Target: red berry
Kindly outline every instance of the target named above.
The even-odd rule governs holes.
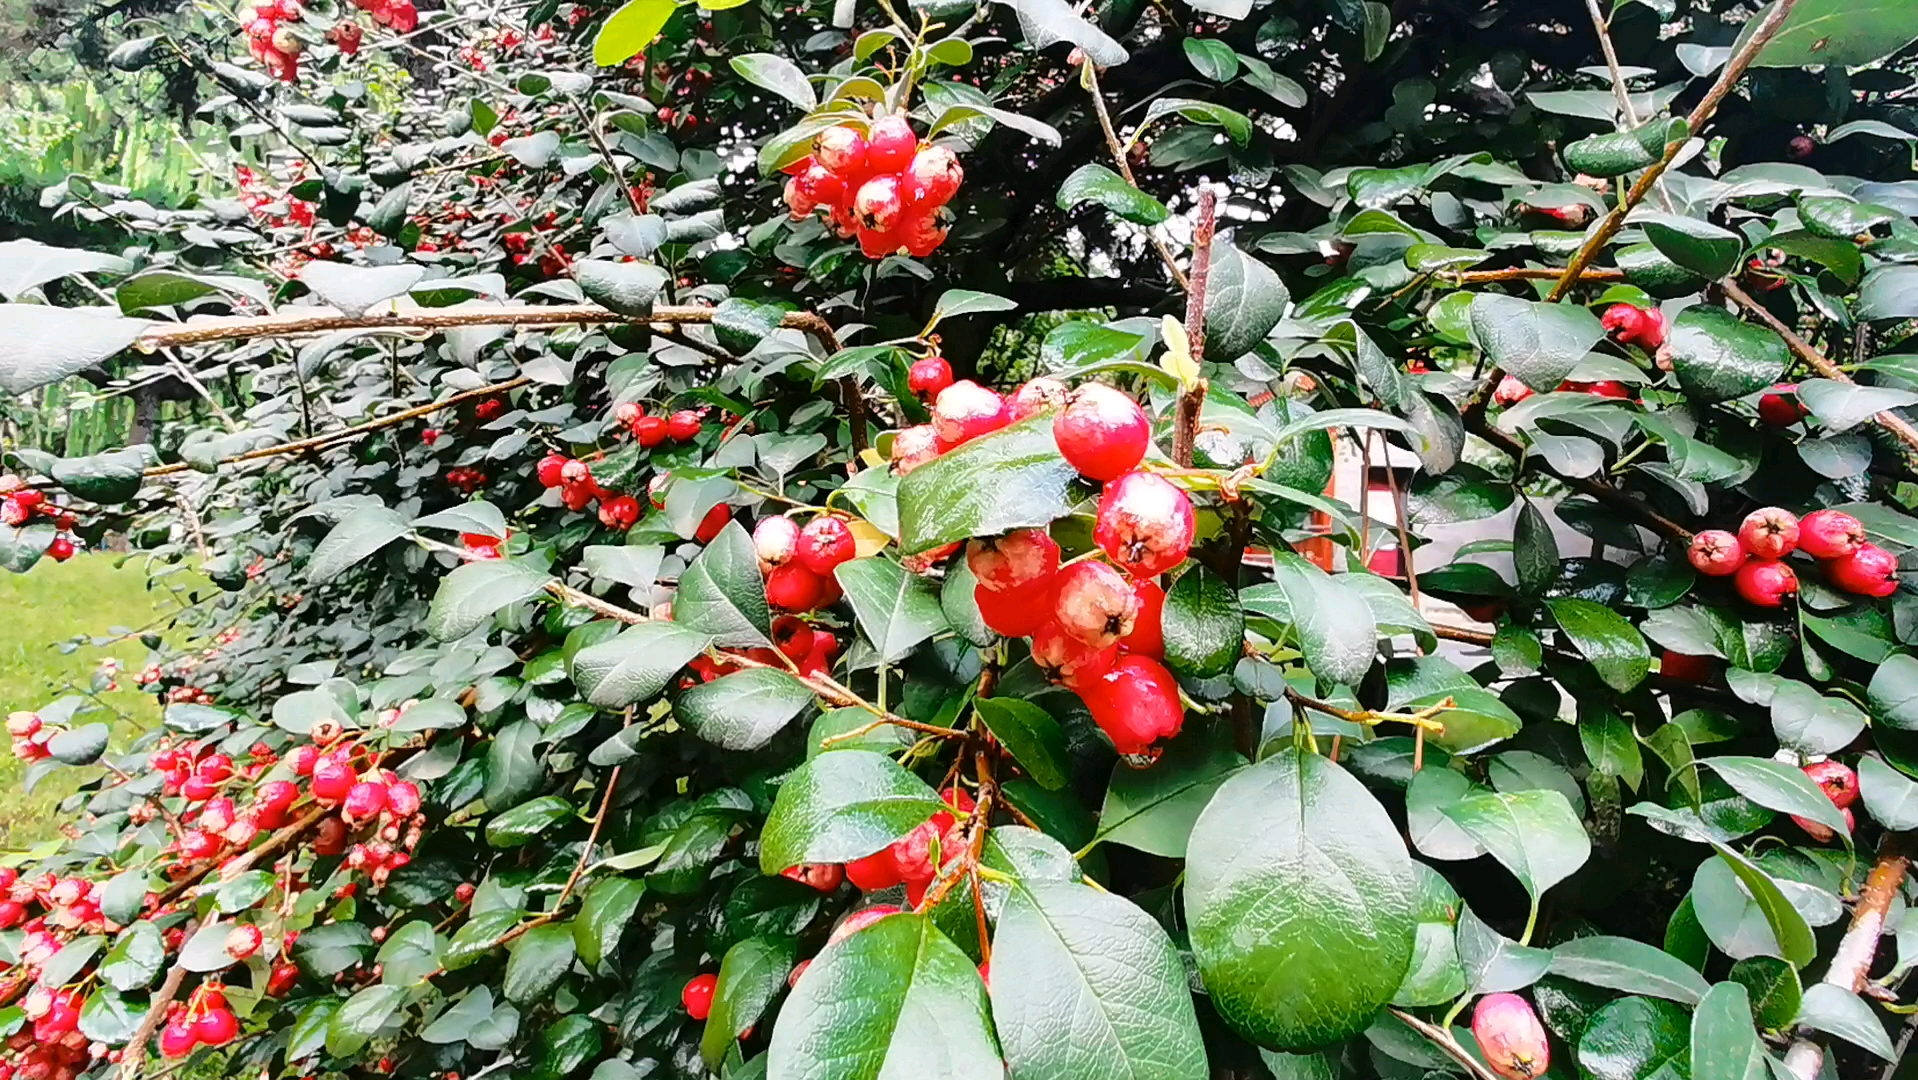
[[[891,462],[893,471],[898,475],[903,476],[920,466],[938,457],[942,449],[933,425],[927,424],[906,428],[895,435],[891,450]]]
[[[903,913],[902,909],[894,905],[886,904],[876,904],[848,914],[834,929],[829,937],[829,945],[845,939],[889,916]]]
[[[1801,161],[1807,159],[1815,152],[1816,144],[1814,140],[1806,135],[1800,134],[1789,140],[1787,148],[1788,154],[1793,160]]]
[[[1145,455],[1151,439],[1151,426],[1142,408],[1131,397],[1105,384],[1091,383],[1080,388],[1054,420],[1053,435],[1062,455],[1080,474],[1102,482],[1114,480],[1135,468]]]
[[[189,1020],[183,1015],[167,1022],[162,1031],[159,1042],[162,1055],[168,1058],[182,1058],[190,1054],[198,1043],[193,1022]]]
[[[980,587],[996,591],[1017,587],[1056,573],[1060,564],[1060,548],[1046,530],[1037,528],[1017,531],[993,538],[970,540],[967,546],[967,563]]]
[[[945,241],[948,231],[936,211],[910,209],[891,235],[891,242],[905,249],[906,253],[916,258],[926,258],[935,252]]]
[[[1738,534],[1740,545],[1755,558],[1780,559],[1796,549],[1800,534],[1800,523],[1797,517],[1788,511],[1775,507],[1765,507],[1753,512],[1744,519]]]
[[[916,151],[906,169],[907,192],[910,202],[923,207],[939,207],[947,203],[957,192],[963,180],[963,170],[956,156],[944,146],[928,145]]]
[[[1759,399],[1758,412],[1761,421],[1770,427],[1782,429],[1790,427],[1809,415],[1809,411],[1799,402],[1797,395],[1798,385],[1794,383],[1785,384],[1781,383],[1774,386]]]
[[[344,852],[347,832],[344,822],[335,817],[328,817],[321,820],[317,827],[313,848],[314,854],[324,856],[334,856]]]
[[[864,892],[877,892],[900,884],[900,878],[891,858],[890,849],[886,848],[865,857],[846,863],[844,868],[847,879]]]
[[[1621,343],[1637,345],[1646,351],[1654,353],[1665,343],[1669,323],[1660,308],[1645,308],[1621,303],[1612,305],[1600,319],[1605,331]]]
[[[1494,393],[1493,400],[1497,405],[1510,407],[1534,395],[1534,391],[1515,376],[1508,374],[1503,376]]]
[[[1706,530],[1695,534],[1687,552],[1688,560],[1698,572],[1711,576],[1732,576],[1746,562],[1748,555],[1737,536],[1724,530]]]
[[[1630,388],[1623,383],[1615,380],[1609,380],[1586,382],[1568,380],[1560,384],[1556,389],[1565,392],[1583,393],[1600,397],[1627,400],[1632,396]]]
[[[246,922],[234,926],[228,933],[224,941],[224,948],[227,954],[237,960],[244,960],[258,951],[262,942],[262,934],[258,926]]]
[[[703,427],[699,414],[693,410],[680,410],[671,414],[667,422],[667,433],[672,440],[678,442],[687,442],[696,439]]]
[[[1008,400],[1008,410],[1009,422],[1015,423],[1042,412],[1064,407],[1070,395],[1067,385],[1056,379],[1042,376],[1031,380],[1020,386]]]
[[[838,639],[829,631],[814,627],[810,652],[800,664],[802,674],[814,674],[828,672],[839,649]]]
[[[1188,494],[1156,474],[1134,471],[1107,483],[1098,505],[1094,534],[1095,543],[1119,565],[1137,577],[1154,577],[1179,565],[1187,556],[1195,536],[1196,520]]]
[[[1742,597],[1756,606],[1767,608],[1777,608],[1783,605],[1785,597],[1798,592],[1798,582],[1795,574],[1789,565],[1780,560],[1753,558],[1738,569],[1734,577],[1734,586]]]
[[[562,463],[560,474],[562,484],[569,485],[585,485],[590,487],[593,479],[589,465],[585,462],[576,460],[568,460]]]
[[[758,521],[753,533],[754,548],[764,573],[791,560],[797,554],[800,532],[800,528],[792,519],[782,516],[772,516]]]
[[[1007,637],[1028,637],[1053,618],[1056,578],[1048,577],[1006,590],[992,590],[975,586],[974,595],[975,603],[986,626],[994,632]]]
[[[323,802],[338,802],[345,799],[357,781],[356,771],[343,759],[328,754],[316,764],[313,770],[311,788],[315,798]]]
[[[1689,683],[1702,684],[1709,682],[1713,676],[1715,665],[1712,657],[1682,654],[1666,649],[1661,656],[1660,673],[1665,676]]]
[[[1826,574],[1832,584],[1845,591],[1860,595],[1877,598],[1889,597],[1896,592],[1899,584],[1897,576],[1898,560],[1896,556],[1874,544],[1866,543],[1849,554],[1826,562]]]
[[[831,516],[822,516],[814,519],[799,531],[796,554],[799,562],[816,575],[830,579],[837,567],[855,558],[857,554],[856,540],[844,520]]]
[[[810,624],[793,615],[783,615],[773,620],[771,636],[776,649],[796,663],[802,663],[812,654],[814,631]]]
[[[630,429],[646,414],[644,407],[636,402],[622,402],[614,407],[613,414],[614,420],[619,426]]]
[[[1104,649],[1115,646],[1133,631],[1141,604],[1131,584],[1122,574],[1100,562],[1078,562],[1058,573],[1055,600],[1055,617],[1061,630],[1092,649]]]
[[[1828,842],[1835,838],[1835,832],[1825,825],[1797,815],[1791,815],[1791,820],[1817,842]],[[1850,835],[1855,829],[1855,819],[1853,810],[1847,807],[1841,810],[1846,833]]]
[[[1115,642],[1102,648],[1090,646],[1065,631],[1057,620],[1046,622],[1033,634],[1031,650],[1034,662],[1048,677],[1069,687],[1078,687],[1086,680],[1096,678],[1111,670],[1119,656],[1119,644]]]
[[[1547,1073],[1550,1057],[1549,1043],[1542,1025],[1530,1005],[1522,998],[1512,993],[1496,993],[1481,998],[1473,1013],[1472,1032],[1482,1057],[1498,1075],[1506,1080],[1531,1080]]]
[[[882,117],[873,122],[866,137],[867,145],[866,165],[875,173],[897,172],[907,167],[912,161],[918,146],[918,140],[905,116],[895,114]]]
[[[915,361],[910,367],[908,373],[908,387],[914,394],[927,398],[933,398],[953,383],[953,375],[949,364],[942,356],[934,354]]]
[[[496,398],[490,398],[480,402],[475,409],[475,415],[481,422],[490,422],[503,415],[506,409],[506,404],[503,400]]]
[[[687,983],[682,991],[682,1003],[688,1014],[693,1020],[704,1021],[710,1014],[718,978],[716,974],[706,973],[696,976]]]
[[[768,603],[774,608],[791,612],[808,612],[819,607],[826,593],[824,581],[796,559],[775,567],[768,576],[766,582],[766,595]]]
[[[1010,421],[1005,404],[999,394],[972,381],[968,380],[954,383],[938,394],[933,407],[933,425],[941,452],[949,450],[970,440],[1004,427]]]
[[[239,1035],[239,1024],[235,1015],[226,1008],[212,1008],[203,1013],[193,1026],[194,1035],[201,1042],[211,1047],[226,1045]]]
[[[782,876],[812,887],[821,893],[830,893],[836,890],[844,879],[844,872],[840,864],[802,864],[782,871]]]
[[[637,499],[629,495],[624,495],[602,501],[598,513],[602,524],[608,528],[622,531],[631,529],[639,520],[641,509]]]
[[[649,449],[658,446],[669,437],[669,420],[656,416],[643,416],[632,425],[635,436],[641,446]]]
[[[383,784],[367,781],[360,781],[351,786],[342,802],[342,814],[349,822],[369,820],[377,816],[387,808],[386,788]]]
[[[727,504],[721,503],[709,510],[702,520],[695,533],[694,539],[697,543],[704,544],[711,543],[731,520],[731,509]]]
[[[294,748],[287,756],[287,764],[297,776],[306,777],[312,774],[321,756],[318,748],[309,744],[304,744]]]
[[[1856,800],[1859,794],[1859,783],[1856,773],[1843,763],[1833,759],[1822,761],[1804,766],[1803,770],[1806,775],[1820,786],[1834,805],[1842,809],[1850,807]]]
[[[1822,509],[1806,515],[1800,522],[1798,548],[1818,559],[1838,559],[1849,555],[1869,543],[1868,535],[1859,520],[1838,510]]]
[[[1150,752],[1153,742],[1176,735],[1183,724],[1183,710],[1176,681],[1160,662],[1145,656],[1133,654],[1120,657],[1109,671],[1084,683],[1077,689],[1090,710],[1093,720],[1111,739],[1120,755],[1141,755]]]
[[[476,886],[470,882],[461,882],[454,891],[456,902],[463,905],[471,902],[476,893]]]
[[[853,201],[853,212],[861,227],[877,234],[888,234],[904,220],[905,208],[901,182],[897,174],[883,173],[868,180],[858,188]]]
[[[46,553],[57,562],[64,562],[73,557],[76,551],[75,546],[71,540],[63,536],[58,536],[51,541]]]
[[[1127,651],[1162,658],[1164,650],[1162,627],[1162,616],[1165,600],[1165,592],[1157,583],[1149,579],[1134,582],[1134,592],[1139,601],[1139,608],[1132,632],[1121,640],[1121,647]]]
[[[842,178],[863,177],[867,172],[868,142],[865,136],[854,128],[839,126],[820,132],[814,139],[814,158],[821,166]]]

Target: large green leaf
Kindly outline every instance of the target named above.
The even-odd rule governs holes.
[[[573,931],[570,923],[550,922],[534,927],[521,935],[512,947],[512,954],[506,966],[501,987],[502,996],[513,1004],[523,1006],[538,1004],[551,993],[572,966],[576,955]]]
[[[1658,250],[1678,266],[1711,279],[1723,277],[1734,269],[1744,251],[1745,241],[1742,235],[1699,219],[1678,215],[1641,210],[1630,219],[1643,228],[1647,237]]]
[[[485,834],[487,843],[493,847],[503,849],[521,846],[530,842],[559,822],[574,814],[573,805],[564,798],[549,795],[536,798],[512,807],[497,815],[487,823]]]
[[[733,945],[722,959],[711,1009],[701,1041],[701,1053],[709,1067],[716,1067],[743,1034],[757,1023],[766,1008],[784,987],[795,957],[792,939],[755,936]]]
[[[1753,1011],[1746,988],[1735,982],[1722,982],[1710,988],[1697,1005],[1691,1021],[1691,1080],[1763,1080],[1768,1074],[1765,1064],[1766,1055],[1753,1028]]]
[[[1327,1045],[1362,1032],[1399,987],[1411,961],[1416,927],[1416,875],[1397,828],[1371,793],[1345,770],[1322,757],[1288,748],[1226,781],[1195,824],[1188,846],[1185,906],[1194,956],[1214,1006],[1231,1027],[1262,1046],[1295,1052]]]
[[[1275,552],[1272,583],[1248,588],[1240,594],[1246,610],[1293,627],[1309,668],[1319,677],[1354,685],[1370,670],[1377,651],[1377,626],[1368,604],[1336,579],[1302,557],[1289,552]]]
[[[1261,343],[1287,312],[1291,296],[1277,273],[1260,261],[1241,251],[1228,237],[1221,237],[1214,244],[1211,251],[1204,312],[1205,359],[1229,364]]]
[[[1103,165],[1089,162],[1076,169],[1060,186],[1055,200],[1061,210],[1070,210],[1086,201],[1096,203],[1119,217],[1137,224],[1150,226],[1165,221],[1170,212],[1159,200],[1137,188]]]
[[[1611,1002],[1593,1014],[1578,1039],[1576,1057],[1582,1075],[1593,1080],[1650,1080],[1654,1075],[1682,1076],[1690,1041],[1690,1027],[1683,1009],[1669,1002],[1639,997],[1628,997]]]
[[[163,967],[167,954],[159,928],[153,923],[142,920],[131,925],[119,935],[98,966],[98,973],[103,981],[116,990],[130,992],[148,987]]]
[[[1060,456],[1052,435],[1053,417],[1042,414],[970,441],[913,470],[899,483],[898,500],[902,550],[911,554],[977,536],[988,536],[1016,529],[1043,526],[1069,513],[1076,500],[1071,490],[1078,473]]]
[[[1180,576],[1166,595],[1162,615],[1165,663],[1177,675],[1203,679],[1229,670],[1244,651],[1244,614],[1234,587],[1218,574],[1203,566],[1195,566]]]
[[[334,526],[314,550],[307,563],[307,578],[317,584],[328,582],[369,558],[390,543],[408,534],[409,526],[405,517],[383,506],[366,506],[349,513]]]
[[[729,62],[734,71],[749,82],[777,94],[802,110],[812,110],[817,104],[817,97],[804,71],[797,65],[781,56],[768,53],[748,53],[732,57]]]
[[[92,1040],[113,1045],[123,1044],[130,1040],[147,1016],[149,1010],[147,1000],[128,1000],[115,988],[103,987],[94,991],[82,1005],[78,1026],[79,1032]]]
[[[1889,830],[1904,831],[1918,829],[1918,784],[1874,755],[1864,755],[1858,767],[1860,794],[1871,817]]]
[[[1566,978],[1627,993],[1673,1000],[1685,1005],[1697,1005],[1711,988],[1694,968],[1659,948],[1626,937],[1592,936],[1574,939],[1552,950],[1551,973]]]
[[[598,32],[593,42],[593,57],[596,64],[602,67],[616,66],[639,54],[657,37],[678,7],[672,0],[630,0],[612,14]]]
[[[803,863],[842,863],[866,856],[893,842],[946,806],[925,782],[883,754],[862,750],[840,750],[822,754],[799,767],[781,786],[760,838],[760,862],[763,872],[773,874]]]
[[[651,699],[666,687],[672,676],[711,644],[709,636],[675,622],[656,621],[628,627],[616,637],[579,650],[571,661],[572,678],[585,700],[600,707],[617,708]]]
[[[986,1010],[986,991],[973,962],[924,915],[900,914],[884,918],[826,949],[816,957],[781,1010],[768,1053],[766,1080],[1002,1080],[1005,1070]]]
[[[674,607],[674,622],[709,635],[719,646],[770,646],[770,613],[751,537],[737,521],[730,521],[687,568],[680,581]]]
[[[1012,888],[999,914],[993,942],[992,1009],[1011,1080],[1077,1080],[1092,1077],[1204,1080],[1210,1072],[1181,961],[1161,925],[1127,899],[1080,884],[1027,880]]]
[[[517,559],[474,561],[455,569],[442,580],[428,611],[426,629],[439,641],[451,641],[464,637],[488,623],[499,610],[538,596],[553,579],[545,571]]]
[[[1867,689],[1867,699],[1874,716],[1889,726],[1902,731],[1918,731],[1918,658],[1905,653],[1895,653],[1878,666],[1873,674]]]
[[[589,967],[595,968],[614,951],[623,932],[637,911],[638,905],[645,892],[645,884],[641,879],[622,877],[607,877],[596,882],[585,892],[579,913],[573,924],[573,934],[578,957]]]
[[[812,690],[786,671],[753,667],[686,690],[675,703],[675,715],[698,736],[729,750],[752,750],[764,745],[813,700]]]
[[[1478,344],[1494,363],[1536,391],[1552,390],[1569,375],[1594,344],[1605,335],[1600,322],[1587,308],[1572,304],[1548,304],[1495,293],[1483,293],[1473,299],[1470,312],[1471,328]]]
[[[1772,759],[1729,755],[1702,759],[1702,764],[1711,769],[1741,796],[1763,807],[1815,821],[1842,834],[1849,834],[1842,811],[1830,801],[1821,788],[1800,769]]]
[[[899,563],[880,557],[851,560],[835,569],[835,576],[852,607],[860,627],[883,661],[890,663],[904,658],[921,642],[950,628],[936,586],[926,577],[908,572]]]
[[[148,448],[139,446],[76,458],[61,459],[52,466],[52,478],[70,492],[86,500],[103,504],[115,504],[129,501],[137,495],[143,482],[143,472],[148,460]]]
[[[513,805],[536,791],[544,778],[544,772],[537,755],[536,748],[540,738],[539,726],[528,720],[520,720],[507,725],[494,734],[485,759],[485,783],[482,796],[490,807],[501,807]]]
[[[1784,342],[1771,331],[1741,320],[1714,305],[1696,305],[1683,310],[1673,322],[1668,343],[1672,367],[1688,397],[1704,405],[1738,398],[1772,385],[1783,376],[1790,361]]]
[[[670,276],[661,268],[647,263],[594,260],[580,260],[573,263],[571,271],[573,278],[587,298],[620,315],[641,316],[650,313],[655,299]]]
[[[0,243],[0,295],[10,302],[29,289],[64,276],[105,272],[124,273],[133,267],[126,259],[105,253],[48,245],[32,239],[14,239]]]
[[[1837,1036],[1885,1060],[1896,1061],[1899,1055],[1871,1006],[1862,997],[1846,988],[1821,981],[1805,990],[1797,1021],[1800,1025]]]
[[[0,340],[8,344],[0,363],[0,391],[9,396],[20,395],[82,372],[130,346],[151,324],[143,320],[122,317],[116,309],[100,307],[74,308],[12,303],[0,305]]]
[[[1547,790],[1471,794],[1446,807],[1444,812],[1517,877],[1534,900],[1584,865],[1591,853],[1590,838],[1563,793]]]
[[[1192,828],[1220,785],[1246,765],[1245,758],[1221,740],[1209,738],[1204,731],[1194,730],[1168,744],[1160,759],[1144,770],[1121,764],[1115,767],[1100,814],[1097,838],[1168,858],[1185,859]]]
[[[980,720],[1036,783],[1048,790],[1061,790],[1070,780],[1070,757],[1066,734],[1049,712],[1033,702],[1012,698],[979,698],[974,703]]]
[[[1775,955],[1802,969],[1816,958],[1817,946],[1809,924],[1769,874],[1724,843],[1712,841],[1720,860],[1703,862],[1694,878],[1693,892],[1694,906],[1701,924],[1721,951],[1740,959],[1753,955]],[[1714,914],[1701,891],[1702,879],[1708,874],[1729,869],[1738,886],[1737,892],[1756,908],[1770,934],[1769,941],[1757,942],[1757,947],[1742,949],[1732,946],[1721,929],[1727,925],[1724,918]],[[1730,896],[1726,889],[1720,888],[1716,892]]]
[[[1918,11],[1903,0],[1801,0],[1754,62],[1757,67],[1798,67],[1822,65],[1832,68],[1861,67],[1888,56],[1918,38]],[[1762,19],[1755,16],[1746,26],[1738,42],[1741,47]]]
[[[1643,681],[1650,669],[1650,649],[1637,628],[1611,608],[1588,600],[1573,598],[1557,598],[1546,602],[1560,629],[1592,666],[1606,684],[1621,692],[1629,691]]]

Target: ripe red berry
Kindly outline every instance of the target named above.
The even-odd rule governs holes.
[[[941,449],[936,432],[932,425],[926,424],[907,428],[897,433],[894,438],[891,450],[891,466],[896,474],[902,476],[939,456]]]
[[[682,989],[682,1003],[688,1014],[694,1021],[703,1021],[710,1015],[717,982],[717,974],[704,973],[694,977]]]
[[[1177,735],[1183,723],[1183,710],[1176,681],[1158,660],[1136,654],[1121,656],[1108,672],[1081,683],[1078,689],[1095,722],[1110,738],[1120,755],[1141,755],[1149,753],[1154,742]]]
[[[71,540],[63,536],[58,536],[51,541],[46,553],[57,562],[64,562],[73,557],[76,552],[75,546]]]
[[[1162,627],[1162,617],[1166,593],[1154,580],[1144,579],[1134,582],[1134,592],[1139,601],[1139,608],[1132,632],[1120,641],[1121,647],[1127,651],[1162,658],[1164,650]]]
[[[1800,549],[1818,559],[1838,559],[1851,554],[1869,542],[1868,534],[1857,518],[1838,510],[1822,509],[1806,515],[1800,522],[1798,545]]]
[[[950,364],[941,356],[936,354],[916,360],[908,369],[908,386],[911,392],[924,398],[933,398],[954,382]]]
[[[897,172],[904,169],[911,163],[918,146],[918,140],[905,116],[895,114],[882,117],[873,122],[867,134],[867,165],[874,173]]]
[[[642,447],[650,449],[663,443],[669,436],[669,423],[667,419],[650,415],[639,418],[633,426],[635,437]]]
[[[316,829],[313,850],[316,855],[327,856],[335,856],[344,852],[347,833],[345,823],[335,817],[328,817],[321,820]]]
[[[815,518],[800,530],[796,550],[797,559],[809,570],[822,577],[830,578],[837,567],[857,556],[857,543],[845,520],[828,515]]]
[[[616,424],[630,430],[646,413],[645,407],[636,402],[621,402],[613,409],[613,417]]]
[[[796,663],[804,662],[812,653],[814,632],[810,624],[793,615],[783,615],[773,620],[771,637],[777,650]]]
[[[560,472],[561,483],[567,485],[583,485],[591,487],[593,479],[590,467],[586,462],[577,460],[566,460],[562,464]]]
[[[1032,636],[1031,650],[1034,663],[1051,679],[1073,688],[1109,672],[1119,657],[1119,643],[1115,642],[1102,648],[1091,646],[1066,631],[1056,619],[1043,624]]]
[[[1094,650],[1115,646],[1134,629],[1140,603],[1130,582],[1121,574],[1100,562],[1078,562],[1058,573],[1055,598],[1055,617],[1061,630]]]
[[[868,180],[858,188],[853,201],[853,212],[862,228],[877,234],[889,234],[904,221],[906,209],[900,177],[891,173],[883,173]]]
[[[1594,396],[1624,400],[1629,400],[1632,395],[1630,388],[1625,383],[1614,380],[1606,380],[1587,382],[1566,380],[1555,389],[1564,392],[1582,393]]]
[[[641,509],[637,499],[629,495],[624,495],[602,501],[598,512],[601,523],[608,528],[622,531],[630,529],[639,521]]]
[[[856,887],[865,892],[876,892],[899,885],[901,880],[890,856],[890,849],[886,848],[865,857],[847,862],[844,867],[846,876]]]
[[[480,402],[475,409],[475,415],[481,422],[490,422],[500,417],[506,410],[506,402],[498,398],[490,398]]]
[[[899,224],[890,235],[891,241],[904,248],[906,253],[916,258],[926,258],[935,252],[945,240],[949,231],[936,210],[909,208]]]
[[[312,774],[321,756],[318,748],[309,744],[303,744],[294,748],[288,753],[287,760],[288,765],[297,776],[306,777]]]
[[[1734,576],[1734,587],[1743,598],[1756,606],[1767,608],[1777,608],[1783,605],[1785,597],[1798,592],[1798,582],[1795,574],[1788,564],[1780,560],[1753,558],[1740,567]]]
[[[1808,158],[1815,152],[1816,142],[1809,136],[1800,134],[1789,140],[1787,148],[1788,155],[1794,160],[1802,161]]]
[[[1814,840],[1821,843],[1828,842],[1834,839],[1836,835],[1832,829],[1816,821],[1796,815],[1791,815],[1790,819],[1808,834]],[[1855,818],[1853,810],[1848,807],[1841,810],[1846,833],[1851,834],[1855,829]]]
[[[703,426],[698,412],[693,410],[680,410],[671,414],[667,422],[667,434],[675,442],[687,442],[696,439]]]
[[[809,886],[823,893],[830,893],[837,890],[845,875],[842,867],[838,864],[801,864],[782,871],[782,876]]]
[[[1515,376],[1508,374],[1503,376],[1493,394],[1493,400],[1497,405],[1510,407],[1534,395],[1534,391]]]
[[[1156,474],[1134,471],[1108,483],[1098,504],[1093,540],[1114,562],[1138,578],[1153,577],[1177,566],[1186,559],[1196,532],[1196,520],[1188,494]]]
[[[1781,559],[1796,549],[1800,534],[1800,520],[1788,511],[1775,507],[1765,507],[1753,512],[1744,519],[1738,534],[1739,543],[1755,558]]]
[[[187,1019],[184,1013],[178,1017],[167,1022],[162,1031],[159,1040],[160,1050],[163,1056],[169,1058],[183,1058],[190,1054],[198,1043],[193,1022]]]
[[[1054,592],[1057,582],[1055,576],[1035,580],[1024,585],[1002,590],[992,590],[979,586],[974,588],[974,599],[984,624],[995,633],[1008,637],[1029,637],[1054,616]]]
[[[1143,458],[1151,441],[1151,425],[1139,404],[1123,392],[1098,382],[1083,385],[1054,420],[1053,434],[1061,454],[1080,474],[1102,482],[1114,480],[1136,467]]]
[[[1060,380],[1042,376],[1031,380],[1019,387],[1008,400],[1008,410],[1009,422],[1016,423],[1038,413],[1064,407],[1070,395],[1069,388]]]
[[[198,1041],[212,1047],[225,1045],[237,1037],[239,1032],[239,1024],[235,1014],[225,1008],[211,1008],[201,1014],[193,1026],[193,1032]]]
[[[933,208],[945,205],[957,192],[963,180],[963,170],[956,156],[943,146],[929,145],[916,151],[906,169],[907,193],[910,201],[919,206]]]
[[[1889,597],[1896,592],[1899,584],[1897,576],[1898,560],[1896,556],[1873,544],[1865,543],[1849,554],[1826,562],[1825,566],[1827,577],[1835,587],[1854,594],[1877,598]]]
[[[1770,427],[1782,429],[1790,427],[1809,415],[1809,411],[1801,404],[1797,396],[1798,385],[1794,383],[1781,383],[1774,386],[1759,399],[1758,412],[1761,421]]]
[[[1005,426],[1009,421],[1005,403],[998,393],[966,379],[952,384],[938,395],[933,406],[933,424],[939,447],[942,452]]]
[[[1661,656],[1660,673],[1667,677],[1690,683],[1701,684],[1709,682],[1713,676],[1715,665],[1712,657],[1676,653],[1666,649]]]
[[[1803,772],[1818,785],[1836,806],[1842,809],[1850,807],[1856,800],[1859,794],[1859,783],[1856,773],[1843,763],[1832,758],[1804,766]]]
[[[775,567],[768,576],[766,582],[766,595],[768,603],[774,608],[791,612],[807,612],[818,608],[826,593],[823,580],[800,561],[795,559]]]
[[[1473,1013],[1472,1031],[1481,1055],[1494,1072],[1507,1080],[1531,1080],[1547,1073],[1550,1057],[1549,1043],[1542,1025],[1530,1006],[1523,998],[1511,993],[1496,993],[1481,998]]]
[[[327,755],[320,759],[313,769],[311,787],[314,797],[323,802],[338,802],[345,799],[357,781],[357,774],[350,764],[343,758]]]
[[[863,177],[867,172],[868,143],[866,137],[854,128],[841,126],[823,130],[813,139],[814,159],[826,169],[842,178]]]
[[[791,518],[776,515],[759,520],[753,532],[754,547],[763,572],[769,573],[772,569],[792,559],[797,553],[800,531],[799,527]]]
[[[1013,588],[1056,573],[1060,564],[1060,548],[1046,530],[1037,528],[1020,530],[997,537],[971,540],[967,546],[967,563],[980,587],[996,591]]]
[[[714,540],[731,520],[731,508],[727,504],[721,503],[709,510],[696,530],[694,539],[697,543],[706,544]]]
[[[1695,534],[1687,552],[1688,560],[1698,572],[1711,576],[1732,576],[1745,562],[1748,555],[1736,535],[1724,530],[1706,530]]]
[[[230,929],[224,940],[224,948],[227,954],[237,960],[244,960],[257,952],[262,943],[263,936],[258,926],[248,923],[239,923]]]
[[[386,788],[383,784],[367,781],[353,783],[342,801],[342,814],[349,822],[371,820],[387,808]]]
[[[1655,353],[1665,342],[1669,323],[1660,308],[1645,308],[1623,303],[1612,305],[1601,318],[1601,323],[1608,334],[1621,343],[1637,345],[1647,352]]]

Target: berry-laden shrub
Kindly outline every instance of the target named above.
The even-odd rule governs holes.
[[[77,176],[41,195],[48,210],[127,230],[111,255],[12,240],[0,265],[0,384],[11,396],[80,376],[106,394],[167,385],[204,420],[85,458],[9,442],[0,484],[0,564],[17,573],[125,538],[156,580],[204,572],[137,679],[165,706],[157,730],[124,731],[81,693],[13,713],[6,727],[31,784],[64,769],[76,787],[60,839],[0,861],[0,1080],[156,1075],[923,1080],[1881,1077],[1908,1046],[1918,931],[1907,864],[1918,819],[1918,367],[1918,189],[1907,144],[1918,8],[1825,1],[1588,5],[1170,4],[771,4],[473,7],[315,1],[209,24],[210,8],[97,19],[88,42],[125,29],[113,66],[152,67],[232,137],[235,199],[153,208]],[[1003,386],[983,342],[1033,337],[1033,378]]]

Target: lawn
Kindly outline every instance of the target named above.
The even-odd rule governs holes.
[[[153,698],[134,690],[134,678],[146,661],[147,651],[135,634],[104,648],[82,643],[77,649],[61,649],[78,638],[105,637],[147,627],[178,607],[165,589],[148,590],[143,559],[136,557],[117,567],[120,555],[83,555],[61,565],[45,560],[26,575],[0,573],[0,702],[0,716],[15,710],[33,710],[69,693],[86,690],[101,660],[109,655],[122,661],[120,688],[100,695],[100,702],[117,713],[115,744],[121,746],[132,733],[158,723],[159,713]],[[20,793],[26,768],[9,754],[0,759],[0,850],[18,850],[53,835],[63,822],[57,808],[78,779],[57,775],[46,780],[31,795]]]

